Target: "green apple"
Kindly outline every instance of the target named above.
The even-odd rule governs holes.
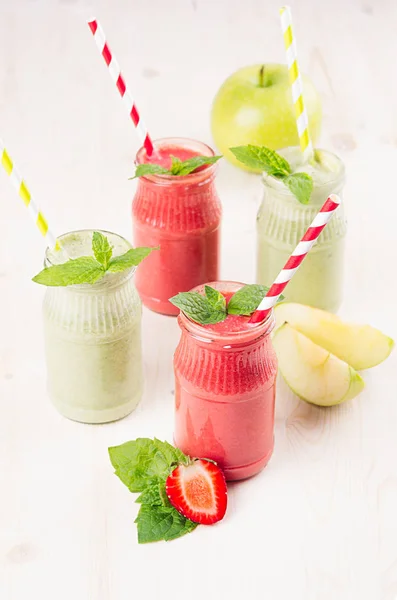
[[[286,322],[313,341],[353,367],[354,369],[359,370],[370,368],[384,361],[390,354],[394,345],[393,340],[378,330],[368,325],[349,324],[341,320],[338,316],[325,311],[300,304],[292,303],[280,303],[275,309],[277,327]]]
[[[325,350],[297,331],[286,322],[275,333],[273,337],[273,343],[277,355],[280,371],[288,385],[296,395],[307,402],[321,406],[332,406],[354,398],[363,390],[365,383],[358,373],[345,362]]]
[[[214,99],[211,114],[211,126],[213,138],[218,149],[232,163],[244,169],[250,170],[239,162],[229,150],[230,147],[249,144],[266,146],[274,150],[299,145],[296,121],[287,66],[280,64],[266,64],[244,67],[232,74],[223,84]],[[308,114],[311,140],[315,143],[320,133],[322,114],[320,97],[310,79],[303,77],[304,97],[306,109]]]

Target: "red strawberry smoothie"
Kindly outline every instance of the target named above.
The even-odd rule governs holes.
[[[274,326],[273,312],[263,324],[249,324],[249,317],[229,314],[224,322],[211,325],[197,324],[181,313],[178,319],[182,334],[174,358],[174,368],[176,385],[175,396],[175,444],[189,456],[213,459],[223,469],[227,480],[243,479],[254,475],[264,468],[272,454],[274,442],[274,419],[275,385],[277,370],[277,360],[271,341],[270,334]],[[243,284],[234,282],[219,282],[207,284],[221,292],[228,300]],[[202,291],[202,286],[195,291]]]
[[[137,188],[132,207],[134,246],[160,246],[160,250],[152,253],[138,269],[136,275],[136,286],[144,305],[157,312],[170,315],[177,315],[180,310],[169,302],[169,298],[182,291],[187,291],[207,281],[218,279],[221,206],[215,187],[216,163],[199,168],[187,176],[149,175],[139,178]],[[171,155],[183,161],[196,156],[214,156],[214,151],[203,143],[183,138],[167,138],[154,142],[154,154],[148,157],[144,148],[137,153],[136,164],[155,163],[167,168],[171,166]]]

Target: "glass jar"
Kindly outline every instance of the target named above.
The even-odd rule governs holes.
[[[221,206],[215,186],[216,163],[201,168],[197,172],[184,176],[150,175],[139,178],[132,206],[134,245],[139,246],[160,246],[160,250],[152,253],[141,266],[136,277],[136,286],[144,305],[154,311],[169,315],[177,315],[179,311],[168,299],[180,292],[186,291],[198,285],[218,278]],[[154,142],[154,154],[150,159],[155,162],[156,151],[166,152],[168,148],[182,151],[188,151],[205,156],[214,156],[213,150],[201,142],[182,138],[165,138]],[[136,159],[137,165],[145,162],[145,149],[141,148]]]
[[[271,285],[304,234],[328,196],[333,193],[341,196],[345,179],[344,163],[335,154],[318,149],[317,154],[321,162],[316,165],[302,165],[302,155],[299,148],[289,148],[280,152],[288,161],[295,172],[304,171],[313,177],[314,185],[308,205],[301,204],[282,181],[264,174],[264,195],[257,219],[257,282],[267,286]],[[317,241],[288,285],[285,294],[288,301],[301,303],[336,313],[342,301],[344,268],[344,240],[346,231],[343,202],[319,237]]]
[[[255,325],[247,324],[248,318],[241,317],[241,331],[227,331],[223,323],[217,332],[217,326],[203,326],[192,321],[182,313],[177,317],[182,334],[174,356],[175,388],[175,444],[185,453],[193,457],[209,458],[217,462],[224,471],[228,480],[244,479],[258,473],[269,461],[274,446],[274,410],[277,361],[270,334],[274,326],[274,317],[272,311],[265,322]],[[208,284],[225,294],[233,293],[242,287],[242,283],[230,282],[219,282]]]
[[[141,342],[141,303],[133,282],[134,268],[118,273],[107,273],[104,278],[91,285],[85,284],[62,287],[47,287],[43,311],[48,390],[51,400],[60,413],[71,419],[86,423],[104,423],[122,418],[134,410],[141,398],[143,385]],[[92,255],[91,245],[93,231],[85,230],[65,234],[59,238],[62,249],[61,253],[47,249],[45,262],[46,266],[62,263],[68,258]],[[123,238],[113,233],[103,232],[113,247],[113,257],[122,254],[130,249],[131,245]]]

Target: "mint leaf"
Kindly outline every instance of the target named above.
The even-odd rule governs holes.
[[[280,155],[273,150],[264,146],[246,145],[248,146],[243,146],[233,147],[229,149],[239,161],[251,168],[258,169],[266,172],[270,175],[277,176],[288,176],[291,172],[291,168],[288,162]]]
[[[138,497],[136,500],[136,503],[145,504],[152,506],[169,506],[169,500],[166,504],[160,491],[160,487],[164,487],[164,484],[155,483],[147,486],[144,490]]]
[[[313,179],[306,173],[299,172],[290,175],[284,179],[284,183],[296,197],[300,203],[304,204],[308,204],[310,199],[313,188]]]
[[[217,290],[209,286],[205,285],[205,294],[208,301],[211,306],[214,310],[226,313],[226,300],[224,296]]]
[[[102,233],[98,232],[94,232],[92,240],[92,248],[95,259],[107,270],[109,262],[112,256],[113,251],[111,246],[108,240]]]
[[[228,314],[233,314],[247,316],[251,315],[256,310],[268,291],[270,289],[265,286],[257,284],[249,284],[239,289],[231,298],[228,304],[227,309]],[[278,301],[284,300],[284,296],[281,294]]]
[[[222,156],[196,156],[182,162],[178,165],[178,169],[176,173],[171,169],[173,175],[183,176],[191,173],[201,166],[213,164],[219,160]]]
[[[227,309],[229,314],[245,315],[247,316],[252,314],[257,308],[265,296],[269,288],[258,284],[250,284],[252,285],[247,285],[241,288],[232,296],[228,304]]]
[[[92,239],[92,250],[95,257],[80,257],[76,259],[71,259],[64,263],[47,267],[32,279],[34,282],[48,286],[65,286],[88,283],[93,284],[99,280],[109,271],[113,273],[122,271],[129,268],[137,265],[154,250],[159,248],[149,248],[143,247],[130,249],[123,255],[112,258],[112,248],[107,238],[101,232],[94,232]]]
[[[81,257],[76,259],[72,259],[64,263],[47,267],[37,274],[33,279],[34,282],[47,286],[64,286],[80,284],[92,284],[96,282],[105,275],[105,271],[101,264],[92,257]]]
[[[142,176],[156,174],[170,174],[169,170],[157,164],[149,163],[143,163],[145,164],[140,164],[136,166],[135,173],[133,177],[129,178],[131,180]]]
[[[230,150],[240,162],[252,168],[264,171],[268,174],[283,181],[301,204],[308,204],[309,202],[313,187],[313,180],[308,174],[299,172],[292,174],[290,165],[281,155],[266,147],[247,145],[230,148]]]
[[[166,442],[162,442],[156,439],[152,440],[147,438],[139,438],[134,441],[127,442],[119,446],[111,447],[108,449],[111,462],[115,469],[115,473],[131,492],[142,492],[149,486],[165,481],[175,465],[179,463],[187,464],[188,458],[183,453]]]
[[[223,156],[195,156],[182,162],[179,158],[171,155],[171,168],[167,169],[158,164],[150,163],[141,164],[136,167],[135,175],[128,179],[134,179],[143,176],[153,174],[161,174],[175,176],[184,176],[191,173],[201,166],[212,164],[218,161]]]
[[[131,267],[139,265],[141,261],[145,258],[154,250],[159,249],[159,247],[154,248],[152,247],[140,247],[138,248],[132,248],[122,255],[112,258],[109,263],[107,270],[111,272],[119,272]]]
[[[135,521],[138,529],[138,543],[142,544],[152,542],[163,540],[168,541],[178,538],[194,530],[198,524],[187,519],[177,511],[174,507],[150,506],[143,504],[140,509],[137,517]]]
[[[204,296],[197,292],[182,292],[171,298],[169,301],[181,310],[192,320],[200,324],[213,324],[225,320],[226,316],[226,312],[218,309],[214,309],[207,297]]]
[[[172,164],[171,165],[170,174],[174,175],[178,175],[182,164],[182,161],[178,158],[174,156],[171,155],[171,160]]]

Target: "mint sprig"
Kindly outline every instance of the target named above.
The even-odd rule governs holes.
[[[112,256],[112,248],[108,240],[104,235],[99,232],[94,232],[92,239],[92,248],[95,259],[106,269],[108,268],[110,260]]]
[[[204,288],[205,296],[198,292],[182,292],[170,299],[170,302],[179,308],[187,316],[193,321],[202,325],[215,324],[226,319],[228,314],[247,316],[251,315],[258,307],[268,291],[268,287],[258,284],[250,284],[244,286],[234,294],[226,306],[226,299],[221,292],[207,285]],[[283,300],[284,296],[280,294],[279,301]]]
[[[85,256],[69,260],[62,264],[50,266],[45,268],[33,278],[34,282],[47,286],[67,286],[81,284],[93,284],[103,278],[107,272],[120,272],[137,265],[154,250],[159,248],[149,248],[143,247],[130,249],[122,255],[112,258],[113,249],[108,240],[101,232],[94,232],[92,239],[92,249],[94,256]]]
[[[212,310],[221,312],[222,313],[226,312],[226,300],[222,293],[217,290],[205,284],[205,295],[208,302]]]
[[[310,199],[313,188],[313,181],[312,177],[307,174],[302,172],[298,172],[287,177],[284,180],[285,185],[289,188],[293,195],[297,198],[300,203],[304,204],[308,204]]]
[[[246,145],[230,148],[230,150],[239,161],[251,168],[263,170],[269,175],[283,181],[300,203],[305,204],[309,203],[313,187],[313,180],[311,176],[305,173],[293,173],[290,165],[287,160],[275,151],[263,146]]]
[[[207,285],[205,289],[206,295],[204,296],[198,292],[182,292],[171,298],[170,302],[179,308],[190,318],[194,321],[200,324],[215,324],[219,322],[224,321],[227,315],[226,310],[226,302],[222,303],[219,299],[217,291]]]
[[[229,315],[230,314],[249,316],[256,310],[266,294],[269,288],[258,284],[251,284],[243,287],[232,296],[228,304],[227,310]]]
[[[183,536],[196,528],[197,524],[184,517],[170,504],[165,489],[165,482],[168,476],[178,464],[189,464],[190,458],[166,442],[157,439],[139,438],[121,445],[109,448],[110,461],[115,469],[115,473],[131,492],[141,492],[136,502],[141,504],[136,520],[138,535],[138,543],[146,543],[164,540],[168,541]]]
[[[264,146],[261,147],[252,145],[233,147],[230,150],[240,162],[252,168],[259,169],[266,172],[270,175],[277,176],[287,176],[292,173],[289,163],[280,155],[273,150]]]
[[[155,163],[146,163],[137,165],[134,176],[128,179],[133,179],[147,175],[153,175],[184,176],[190,174],[200,167],[216,163],[222,156],[195,156],[182,162],[179,158],[172,156],[171,157],[172,164],[170,169],[167,169]]]

